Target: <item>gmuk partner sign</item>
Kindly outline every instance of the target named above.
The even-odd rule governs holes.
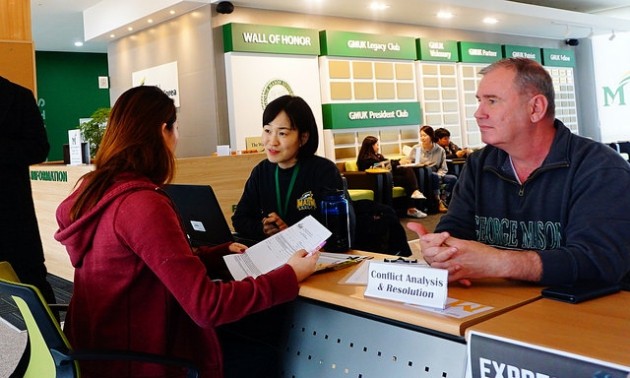
[[[371,261],[368,270],[368,282],[364,295],[367,296],[442,309],[445,308],[447,297],[448,271],[443,269],[437,269],[414,263],[381,262]]]

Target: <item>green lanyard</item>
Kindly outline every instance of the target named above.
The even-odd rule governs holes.
[[[280,167],[276,166],[275,175],[275,185],[277,204],[278,210],[280,217],[284,219],[285,215],[288,210],[289,200],[292,193],[297,176],[300,168],[299,163],[297,163],[292,173],[285,200],[284,207],[280,206],[282,205],[279,180],[279,168]]]

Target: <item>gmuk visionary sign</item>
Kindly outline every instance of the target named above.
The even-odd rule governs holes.
[[[459,54],[457,41],[427,39],[423,38],[421,39],[417,39],[417,43],[418,59],[426,61],[444,61],[455,62],[459,61]]]
[[[284,54],[309,55],[320,55],[320,49],[318,30],[297,28],[233,23],[223,25],[224,52],[238,51],[241,52],[254,52]]]

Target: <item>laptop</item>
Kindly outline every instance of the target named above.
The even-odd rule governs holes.
[[[215,194],[211,187],[207,185],[170,184],[163,186],[163,189],[171,199],[174,204],[182,222],[192,247],[207,246],[214,246],[229,242],[234,241],[234,237],[224,216]]]

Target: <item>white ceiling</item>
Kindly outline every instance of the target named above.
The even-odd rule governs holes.
[[[334,16],[416,25],[471,30],[475,31],[556,39],[575,38],[585,38],[591,35],[618,33],[630,30],[630,7],[628,0],[543,0],[539,1],[471,0],[378,0],[390,6],[387,10],[380,12],[372,11],[368,7],[372,0],[234,0],[235,12],[241,7],[245,7]],[[83,47],[74,47],[74,41],[83,41],[83,20],[82,11],[105,0],[31,0],[33,35],[37,51],[107,52],[107,43],[106,39],[86,41]],[[441,9],[451,11],[455,16],[450,20],[438,20],[435,16]],[[484,25],[480,20],[490,15],[499,21],[494,25]],[[132,0],[136,2],[152,0]]]

